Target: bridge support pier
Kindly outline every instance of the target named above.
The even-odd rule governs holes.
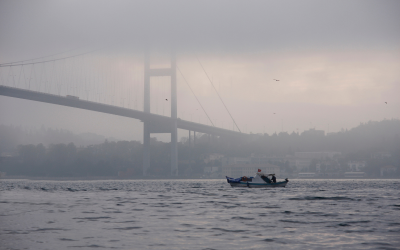
[[[150,69],[150,60],[148,51],[146,51],[144,59],[144,112],[150,113],[150,78],[153,76],[171,76],[171,116],[172,120],[170,124],[153,124],[148,121],[144,121],[143,146],[143,176],[147,176],[150,165],[150,133],[171,133],[171,176],[178,176],[178,159],[177,128],[177,95],[176,72],[176,57],[174,52],[171,53],[171,67],[169,68]]]
[[[174,51],[172,51],[171,54],[171,68],[170,72],[171,80],[171,118],[173,119],[172,123],[171,140],[171,175],[174,176],[178,176],[178,148],[177,139],[178,135],[177,130],[177,93],[176,70],[176,55]]]
[[[144,121],[143,124],[143,176],[147,176],[150,165],[150,125],[148,121]],[[150,69],[149,60],[149,55],[147,51],[145,52],[144,59],[144,108],[143,112],[150,113],[150,80],[149,67]]]
[[[172,125],[171,140],[171,175],[174,176],[178,176],[178,153],[177,134],[177,123],[175,120],[173,125]]]
[[[145,123],[148,123],[149,122],[144,122],[143,141],[143,176],[147,176],[150,165],[150,136],[149,125]]]

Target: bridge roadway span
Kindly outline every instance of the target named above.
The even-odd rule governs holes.
[[[150,123],[150,133],[170,133],[173,119],[169,117],[126,108],[105,104],[67,97],[28,90],[0,85],[0,95],[17,98],[53,104],[82,109],[126,117],[147,121]],[[215,127],[198,123],[191,122],[177,118],[177,128],[215,135],[227,137],[246,137],[250,135],[230,130]]]

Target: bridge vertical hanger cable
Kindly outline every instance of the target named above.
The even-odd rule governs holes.
[[[165,99],[166,95],[166,90],[165,92],[166,86],[167,85],[163,83],[161,87],[162,96],[163,100]],[[162,114],[164,117],[165,113],[165,101],[161,102],[163,103],[162,108]]]
[[[104,104],[107,104],[107,98],[108,90],[107,92],[108,80],[108,69],[109,69],[108,65],[108,61],[107,54],[104,55],[103,68],[103,72],[102,76],[103,80],[102,98]]]
[[[46,64],[43,64],[42,76],[43,74],[45,75],[44,84],[44,92],[47,93],[47,77]]]
[[[135,110],[139,110],[139,108],[137,104],[138,104],[138,95],[139,89],[141,92],[141,87],[140,89],[138,83],[140,78],[137,74],[136,72],[137,72],[141,72],[136,69],[136,71],[134,69],[134,87],[135,87],[134,91],[135,95],[134,100]]]
[[[0,68],[1,74],[1,78],[2,82],[1,84],[5,86],[7,85],[7,72],[6,74],[7,68],[4,68],[4,71],[3,68]],[[3,76],[4,74],[4,78]]]
[[[111,85],[112,87],[110,73],[111,65],[109,65],[110,63],[109,55],[107,55],[107,61],[106,59],[107,65],[107,71],[105,71],[106,77],[105,94],[104,92],[105,103],[107,104],[111,104]]]
[[[29,91],[31,89],[31,85],[32,73],[34,69],[34,64],[32,64],[31,71],[30,70],[29,84]]]
[[[212,121],[209,116],[205,110],[203,106],[200,102],[196,95],[191,87],[182,73],[178,66],[177,67],[178,71],[179,71],[183,78],[185,82],[188,86],[191,92],[192,92],[196,99],[199,104],[209,120],[211,124],[215,127]],[[200,124],[200,121],[199,122]]]
[[[57,72],[56,77],[57,75],[57,83],[56,88],[57,86],[57,91],[58,95],[61,95],[62,83],[62,74],[63,70],[62,65],[61,63],[57,63],[57,70],[58,68]]]
[[[105,71],[104,64],[104,60],[105,59],[101,60],[100,67],[101,73],[100,71],[99,80],[100,88],[98,94],[98,96],[99,102],[103,102],[103,94],[104,88],[103,90],[104,82],[104,69]]]
[[[137,106],[137,94],[139,90],[138,86],[137,85],[137,80],[138,76],[137,76],[136,72],[138,72],[136,62],[135,64],[135,59],[133,59],[133,65],[132,76],[133,82],[132,97],[133,109],[138,110],[139,110]]]
[[[40,88],[38,88],[38,84],[39,84],[37,80],[37,76],[35,67],[33,67],[34,72],[34,76],[35,88],[37,91],[40,91]]]
[[[14,71],[11,72],[13,72],[12,75],[13,85],[15,85],[15,78]]]
[[[57,65],[55,61],[53,61],[54,70],[52,74],[53,74],[53,80],[51,84],[52,84],[52,87],[55,83],[55,94],[57,94],[58,90],[58,81],[59,77],[58,70],[58,63]]]
[[[160,93],[160,79],[161,81],[160,77],[156,77],[156,83],[154,87],[155,87],[156,101],[156,113],[160,115],[159,110],[158,107],[159,109]]]
[[[127,83],[129,87],[129,107],[130,109],[134,109],[133,95],[134,91],[134,86],[135,88],[134,81],[134,65],[132,61],[130,61],[127,66],[129,70],[130,74],[129,73],[129,78],[127,79]]]
[[[92,65],[91,59],[89,55],[87,58],[86,68],[86,72],[85,76],[86,80],[85,79],[86,84],[85,85],[85,89],[84,91],[86,95],[86,100],[89,101],[89,90],[91,89],[92,81],[92,75],[90,70],[89,69],[89,65]]]
[[[112,105],[115,105],[116,89],[116,75],[115,70],[116,66],[115,64],[111,67],[112,73],[111,71],[112,85],[112,96],[111,101],[112,99]],[[114,58],[113,59],[114,61]]]
[[[158,77],[157,78],[156,93],[157,93],[157,114],[161,114],[161,102],[160,98],[162,98],[161,95],[161,88],[162,80],[160,76]],[[159,107],[160,109],[160,111],[158,111]]]
[[[3,75],[3,71],[1,67],[0,70],[0,85],[6,85],[4,84]]]
[[[3,71],[0,67],[0,85],[3,85]]]
[[[131,71],[129,69],[127,62],[125,62],[124,66],[124,72],[126,72],[127,76],[124,77],[124,82],[125,80],[124,86],[126,86],[126,92],[125,90],[126,98],[126,107],[130,109],[131,109],[131,91],[130,91],[132,87],[129,84],[129,82],[126,82],[127,78],[129,79],[127,80],[131,79]]]
[[[134,89],[135,93],[135,110],[139,110],[138,101],[138,92],[141,91],[142,91],[140,87],[140,84],[138,84],[140,81],[140,77],[137,73],[141,71],[137,69],[139,65],[135,64],[136,66],[134,71],[135,91]]]
[[[214,85],[204,68],[197,56],[196,57],[196,58],[198,61],[203,70],[211,84],[217,94],[219,98],[223,104],[225,108],[230,116],[232,120],[238,129],[240,133],[241,131],[238,126],[230,112],[222,99]]]
[[[5,73],[5,78],[4,85],[7,86],[8,86],[8,81],[9,73],[6,72]],[[10,68],[9,66],[8,71],[9,72],[9,71],[11,67]],[[7,68],[5,68],[5,71],[7,71]]]
[[[21,66],[21,68],[18,80],[17,85],[19,85],[22,73],[23,69],[23,66]],[[17,87],[19,86],[15,86],[13,87]]]
[[[133,103],[135,111],[136,110],[138,110],[137,105],[137,95],[138,89],[136,85],[137,84],[136,67],[135,61],[133,61],[133,90],[132,90],[134,94],[134,95],[133,99],[134,97]]]
[[[79,58],[75,58],[77,59],[73,62],[74,69],[73,72],[73,77],[72,86],[71,86],[72,88],[71,93],[74,95],[76,95],[76,89],[78,84],[79,70]]]
[[[69,93],[69,88],[71,81],[71,64],[69,60],[67,63],[66,69],[65,80],[64,79],[65,84],[64,85],[66,89],[65,89],[67,96]],[[73,59],[70,61],[73,62]]]
[[[150,105],[149,109],[150,111],[151,112],[149,113],[158,114],[158,91],[157,93],[158,79],[160,79],[156,76],[151,76],[149,80],[149,87],[150,91],[149,95],[150,99],[149,101]]]
[[[95,101],[98,89],[98,85],[95,84],[95,75],[93,71],[96,67],[96,65],[97,61],[93,60],[93,58],[89,58],[90,60],[90,64],[88,65],[91,65],[89,72],[89,86],[87,90],[87,92],[88,100]]]
[[[7,77],[7,87],[9,84],[10,72],[12,72],[11,75],[12,77],[13,73],[12,68],[10,65],[9,71]]]
[[[100,66],[101,62],[99,60],[95,60],[95,70],[93,74],[93,79],[94,91],[91,92],[91,94],[93,101],[100,102],[99,94],[101,89],[100,74],[101,73],[97,71],[99,71],[101,67]]]

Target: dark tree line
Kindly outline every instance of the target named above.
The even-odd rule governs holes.
[[[141,151],[142,147],[140,143],[135,141],[129,142],[125,141],[115,142],[110,142],[106,141],[103,143],[95,146],[77,147],[72,143],[66,144],[52,144],[46,148],[43,144],[33,145],[18,145],[18,154],[17,158],[5,159],[1,162],[1,171],[5,171],[9,175],[49,176],[63,176],[67,177],[86,176],[115,176],[118,171],[134,167],[141,165]]]
[[[351,154],[356,155],[362,152],[381,152],[385,151],[399,154],[400,130],[400,120],[385,120],[378,122],[374,122],[362,123],[355,128],[325,135],[323,131],[311,129],[300,134],[293,132],[292,133],[282,132],[278,134],[255,136],[253,141],[249,142],[248,146],[248,150],[256,154],[279,155],[292,155],[296,152],[336,151],[345,154]]]
[[[42,143],[43,145],[47,146],[51,144],[55,144],[68,142],[72,142],[76,145],[88,145],[99,144],[103,142],[106,138],[102,136],[92,133],[83,133],[78,135],[66,130],[60,129],[56,129],[46,128],[42,125],[40,129],[35,128],[27,129],[20,126],[9,126],[0,124],[0,152],[10,152],[15,150],[18,145],[34,144],[34,145]]]
[[[204,166],[221,166],[221,160],[209,160],[210,154],[219,154],[228,157],[253,157],[274,156],[281,157],[299,152],[335,151],[343,153],[339,161],[342,165],[351,160],[362,160],[367,161],[367,172],[378,176],[380,166],[391,165],[400,169],[400,120],[384,120],[379,122],[369,122],[352,129],[326,135],[321,131],[311,129],[300,134],[283,132],[278,134],[251,135],[249,139],[243,140],[228,138],[219,138],[204,134],[196,138],[196,145],[189,144],[188,138],[182,138],[178,145],[179,159],[179,175],[184,176],[201,176]],[[83,147],[77,147],[72,143],[50,144],[47,148],[42,144],[17,145],[17,156],[9,158],[3,156],[0,165],[0,170],[10,175],[84,177],[89,176],[116,176],[119,171],[124,171],[128,169],[136,176],[142,176],[142,157],[143,148],[141,143],[137,141],[126,141],[110,142],[106,140],[100,144]],[[171,152],[170,143],[159,142],[154,137],[151,142],[151,167],[149,171],[150,175],[159,176],[170,176],[170,158]],[[288,162],[283,160],[270,162],[288,169]],[[373,157],[373,155],[380,152],[387,152],[390,156],[385,158]]]
[[[32,145],[34,144],[22,145],[17,146],[18,155],[15,157],[2,157],[0,164],[0,171],[5,172],[9,175],[36,176],[75,177],[106,176],[116,176],[119,171],[126,171],[129,169],[134,176],[142,176],[143,146],[139,141],[128,141],[108,142],[107,139],[104,143],[85,147],[76,147],[73,143],[65,144],[52,144],[46,147],[42,144]],[[201,175],[203,171],[203,166],[221,164],[217,162],[211,162],[207,163],[204,161],[211,152],[215,151],[215,147],[210,147],[201,142],[192,148],[179,142],[179,166],[181,175],[186,176]],[[149,174],[155,176],[170,176],[170,158],[171,152],[170,143],[164,143],[152,138],[151,143],[151,160]]]

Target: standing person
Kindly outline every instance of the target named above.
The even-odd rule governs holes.
[[[276,179],[275,175],[272,175],[272,182],[275,183],[276,183]]]

